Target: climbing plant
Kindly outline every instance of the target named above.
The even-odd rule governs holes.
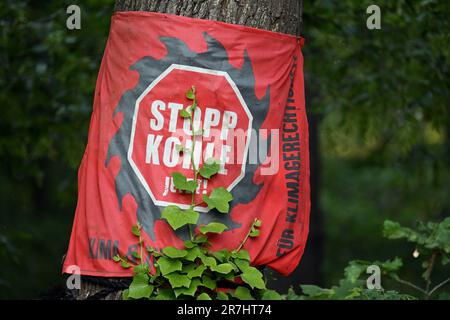
[[[177,145],[178,152],[190,153],[193,175],[193,180],[188,179],[183,173],[177,172],[172,173],[173,182],[176,189],[185,193],[191,194],[191,202],[188,209],[183,209],[175,205],[169,205],[162,211],[162,216],[174,231],[186,226],[189,231],[189,239],[185,241],[183,248],[168,246],[159,251],[145,245],[142,235],[142,226],[138,223],[130,230],[137,239],[139,250],[133,253],[133,257],[138,263],[134,264],[125,256],[115,255],[114,260],[124,268],[133,268],[134,274],[133,279],[128,289],[124,290],[123,299],[189,299],[206,300],[217,299],[221,300],[238,299],[248,300],[255,299],[281,299],[280,295],[275,291],[267,289],[262,272],[250,264],[250,255],[243,247],[248,240],[258,236],[262,222],[258,218],[252,222],[246,235],[236,249],[230,251],[226,249],[214,252],[209,249],[210,244],[208,240],[210,235],[219,235],[229,228],[225,225],[217,222],[201,225],[196,230],[192,227],[197,225],[201,213],[195,208],[205,202],[210,210],[216,209],[219,214],[227,214],[230,208],[229,203],[233,198],[232,194],[223,187],[214,188],[209,195],[203,195],[201,203],[196,203],[195,193],[198,187],[198,178],[213,179],[220,169],[220,164],[218,160],[213,158],[207,159],[201,167],[197,167],[194,153],[196,140],[202,138],[202,131],[194,129],[193,112],[199,107],[196,94],[196,90],[193,85],[186,93],[186,99],[191,100],[191,105],[179,113],[181,117],[189,120],[191,128],[192,148],[189,149],[181,145]],[[144,261],[145,251],[152,256],[150,264]]]

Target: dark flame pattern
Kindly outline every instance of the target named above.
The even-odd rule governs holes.
[[[115,178],[115,187],[117,195],[119,208],[122,209],[123,196],[130,193],[134,198],[138,206],[137,216],[139,221],[148,235],[155,241],[154,222],[161,217],[161,213],[164,207],[156,206],[132,169],[127,159],[127,154],[130,141],[135,103],[138,98],[153,81],[172,64],[178,64],[223,71],[227,72],[236,84],[249,109],[253,116],[253,122],[252,127],[258,132],[268,112],[270,97],[268,87],[263,98],[259,100],[255,95],[255,80],[251,63],[246,50],[244,54],[244,62],[242,67],[238,69],[233,67],[229,62],[227,53],[223,45],[206,33],[203,33],[204,38],[207,43],[207,51],[200,53],[195,53],[188,48],[186,44],[177,38],[165,37],[160,38],[167,48],[168,53],[165,57],[159,60],[149,57],[144,57],[132,66],[130,70],[136,70],[139,74],[139,82],[134,88],[125,92],[114,111],[114,116],[118,113],[123,113],[123,120],[120,128],[110,141],[105,166],[109,164],[113,157],[119,157],[121,169]],[[261,161],[255,164],[250,164],[247,159],[245,176],[231,191],[234,197],[231,206],[233,207],[240,203],[247,203],[253,200],[259,192],[263,185],[255,185],[252,181],[255,172]],[[230,215],[218,214],[214,210],[200,215],[199,224],[205,224],[213,221],[224,223],[231,229],[241,226],[231,219]],[[179,237],[186,239],[187,235],[187,227],[176,232]],[[252,139],[256,138],[252,134]]]

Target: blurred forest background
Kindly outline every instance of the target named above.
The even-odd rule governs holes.
[[[306,255],[294,277],[288,279],[294,286],[299,278],[304,283],[330,286],[342,277],[343,269],[351,259],[383,260],[398,255],[406,256],[406,279],[420,278],[420,264],[411,256],[415,247],[382,239],[382,226],[385,219],[398,221],[407,226],[413,226],[415,221],[439,221],[450,215],[450,56],[450,2],[429,0],[412,1],[304,0],[303,35],[307,40],[304,48],[308,111],[312,127],[313,169],[313,199],[318,199],[312,214],[312,233]],[[61,263],[68,244],[77,198],[77,170],[85,147],[96,78],[107,36],[114,3],[106,0],[66,1],[29,1],[5,0],[0,3],[0,191],[0,298],[35,298],[61,282]],[[382,30],[366,29],[366,8],[371,4],[379,4],[382,14]],[[71,3],[81,6],[81,30],[70,31],[66,27],[66,9]],[[312,265],[315,272],[302,274],[302,266]],[[440,268],[436,277],[449,274],[448,269]]]

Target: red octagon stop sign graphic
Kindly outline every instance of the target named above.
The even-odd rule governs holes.
[[[201,203],[202,194],[209,194],[213,188],[223,186],[230,191],[244,176],[252,125],[252,116],[236,85],[226,72],[173,64],[151,83],[136,101],[128,154],[128,160],[135,173],[156,205],[163,206],[174,204],[187,209],[191,202],[191,195],[180,192],[174,188],[171,176],[172,172],[182,172],[189,180],[194,178],[191,161],[192,155],[198,169],[207,159],[213,158],[221,162],[220,172],[209,180],[198,179],[195,203]],[[195,141],[195,150],[193,150],[192,131],[189,119],[181,118],[179,112],[190,105],[191,101],[186,98],[185,92],[195,85],[198,105],[193,115],[194,131],[198,136]],[[181,145],[192,152],[180,152],[176,145]],[[204,203],[195,208],[204,212],[208,211]]]

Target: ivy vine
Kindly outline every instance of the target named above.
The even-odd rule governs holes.
[[[197,232],[191,227],[197,224],[200,214],[195,208],[205,202],[209,210],[215,209],[223,214],[227,214],[230,209],[229,202],[233,200],[232,194],[223,187],[214,188],[209,195],[203,195],[201,203],[195,203],[195,193],[198,187],[199,174],[204,179],[213,179],[220,169],[220,162],[215,158],[207,159],[199,169],[196,165],[194,154],[196,139],[202,137],[201,129],[195,131],[193,117],[195,109],[199,108],[197,100],[196,90],[193,85],[186,93],[186,97],[192,104],[180,112],[181,117],[189,120],[191,128],[192,150],[181,145],[177,145],[177,152],[190,153],[193,173],[193,180],[188,179],[182,172],[172,172],[173,183],[176,189],[192,195],[189,209],[183,209],[175,205],[169,205],[162,211],[162,216],[174,231],[187,225],[189,229],[190,240],[185,241],[182,249],[170,246],[158,251],[144,244],[142,229],[140,224],[133,226],[131,231],[137,239],[139,246],[138,251],[133,252],[132,256],[137,263],[133,264],[126,256],[115,255],[112,259],[124,268],[133,268],[134,276],[129,288],[123,291],[123,299],[149,299],[164,300],[171,299],[224,300],[237,299],[241,300],[264,299],[281,299],[280,295],[275,291],[267,289],[262,272],[252,265],[249,253],[242,247],[250,239],[258,236],[262,221],[256,218],[249,227],[247,234],[236,249],[230,251],[226,249],[214,252],[209,249],[210,243],[207,238],[212,234],[216,235],[224,232],[228,227],[224,224],[215,222],[199,226]],[[145,250],[151,255],[150,263],[144,262],[144,254]]]

